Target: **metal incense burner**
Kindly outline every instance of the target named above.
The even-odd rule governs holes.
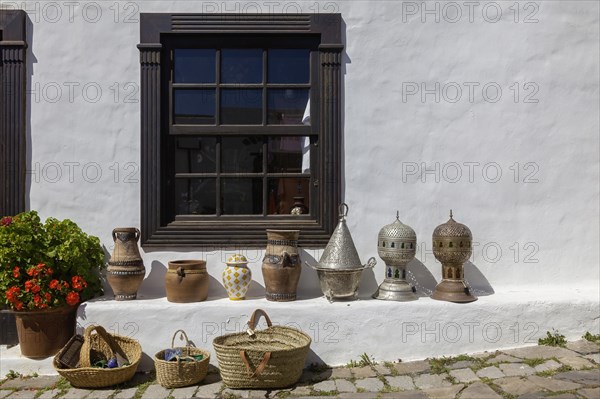
[[[394,222],[383,227],[379,232],[377,245],[379,257],[386,263],[385,278],[373,296],[376,299],[398,301],[411,301],[419,299],[406,279],[406,266],[415,256],[417,239],[415,231],[409,226],[402,223],[399,219],[399,212],[397,212],[397,216]]]
[[[340,217],[339,222],[330,239],[323,253],[317,266],[306,264],[317,271],[320,283],[320,287],[323,293],[329,301],[336,299],[356,299],[358,294],[358,290],[362,272],[368,268],[374,267],[376,263],[375,257],[371,257],[365,266],[361,263],[351,235],[346,223],[346,218],[348,211],[348,207],[344,202],[340,206]]]
[[[464,280],[464,270],[463,265],[469,258],[472,253],[472,235],[470,229],[466,226],[457,222],[453,219],[452,211],[450,211],[450,217],[449,221],[436,227],[433,233],[433,251],[434,255],[442,264],[442,268],[443,280],[436,287],[434,292],[431,297],[432,299],[463,303],[478,300],[470,291]]]

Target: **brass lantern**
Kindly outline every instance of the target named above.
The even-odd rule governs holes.
[[[470,229],[466,226],[457,222],[453,219],[452,211],[450,211],[450,217],[449,221],[436,227],[433,233],[433,252],[436,259],[442,263],[442,268],[443,280],[436,287],[434,292],[431,297],[433,299],[454,302],[471,302],[477,299],[470,291],[464,280],[464,271],[463,264],[468,260],[472,253],[472,235]]]
[[[406,280],[406,265],[415,257],[417,240],[415,231],[409,226],[402,223],[399,219],[399,212],[397,212],[396,220],[392,223],[385,226],[379,231],[377,248],[379,257],[386,263],[385,279],[373,295],[375,299],[399,301],[412,301],[418,299],[409,283]]]

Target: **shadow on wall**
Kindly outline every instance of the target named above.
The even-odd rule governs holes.
[[[161,262],[154,260],[150,266],[150,272],[145,278],[138,291],[138,299],[150,299],[166,297],[165,284],[165,277],[168,267]],[[148,269],[147,264],[145,269]]]
[[[419,297],[429,297],[433,292],[437,284],[437,282],[431,273],[422,262],[415,258],[410,262],[408,264],[406,269],[407,273],[406,279],[416,290],[416,295]]]
[[[298,296],[297,300],[302,300],[316,298],[323,296],[323,295],[320,289],[318,276],[316,271],[306,264],[313,265],[317,265],[318,261],[307,251],[300,248],[299,251],[302,264],[302,270],[298,286]]]
[[[375,273],[373,268],[368,268],[363,271],[361,278],[361,281],[359,285],[359,293],[358,297],[361,299],[371,299],[373,294],[377,290],[379,285],[376,280]],[[382,260],[378,260],[379,263]]]
[[[467,261],[464,265],[464,278],[467,284],[471,289],[472,293],[477,296],[488,296],[494,294],[495,292],[486,278],[477,267],[471,261]]]

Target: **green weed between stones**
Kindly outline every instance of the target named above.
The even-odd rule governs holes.
[[[542,358],[532,358],[530,359],[524,359],[523,362],[529,366],[531,367],[535,367],[544,363],[546,360]]]
[[[348,368],[358,367],[373,366],[378,364],[372,356],[370,357],[366,352],[359,356],[360,357],[359,361],[350,360],[350,362],[345,366]]]
[[[555,370],[549,370],[541,372],[536,373],[537,376],[544,377],[549,377],[562,372],[572,371],[574,369],[570,366],[564,365],[559,368]]]
[[[430,358],[426,360],[428,360],[433,374],[439,374],[444,373],[449,371],[447,367],[452,364],[461,361],[471,361],[476,364],[485,362],[484,360],[471,357],[467,355],[458,355],[460,356],[452,357]]]
[[[332,391],[313,391],[310,396],[336,396],[340,393],[336,390]]]
[[[538,339],[538,345],[542,345],[558,347],[566,347],[567,341],[564,335],[560,334],[558,331],[553,329],[552,333],[547,330],[547,337]]]
[[[589,331],[585,333],[582,338],[587,339],[585,340],[599,344],[600,344],[600,334],[595,335],[591,334]]]
[[[393,363],[388,361],[384,361],[383,365],[388,368],[392,376],[398,376],[399,374],[398,370],[395,368]]]

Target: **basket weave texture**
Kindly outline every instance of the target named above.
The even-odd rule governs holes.
[[[103,327],[91,325],[85,329],[83,337],[84,341],[81,348],[79,368],[70,369],[61,367],[59,360],[66,346],[53,358],[53,365],[58,373],[69,381],[72,386],[79,388],[101,388],[116,385],[130,380],[134,375],[141,359],[142,349],[138,341],[128,337],[107,333]],[[110,369],[104,368],[91,367],[94,361],[101,359],[109,359],[118,354],[129,361],[129,365]],[[92,334],[95,330],[96,334]]]
[[[248,323],[249,328],[248,332],[223,335],[214,339],[213,344],[217,356],[222,380],[230,388],[271,389],[288,387],[296,383],[300,378],[310,346],[311,338],[301,331],[293,328],[280,326],[273,326],[267,314],[262,309],[256,309]],[[255,318],[261,315],[267,320],[268,329],[255,331]]]
[[[203,380],[207,374],[210,357],[210,353],[206,351],[192,346],[186,334],[183,330],[179,330],[174,333],[171,344],[172,349],[181,349],[184,357],[195,355],[203,355],[202,361],[183,361],[178,357],[177,362],[164,360],[165,350],[160,351],[155,354],[154,360],[157,380],[162,387],[171,388],[177,388],[196,384]],[[179,333],[186,338],[186,347],[174,347],[175,336]]]

